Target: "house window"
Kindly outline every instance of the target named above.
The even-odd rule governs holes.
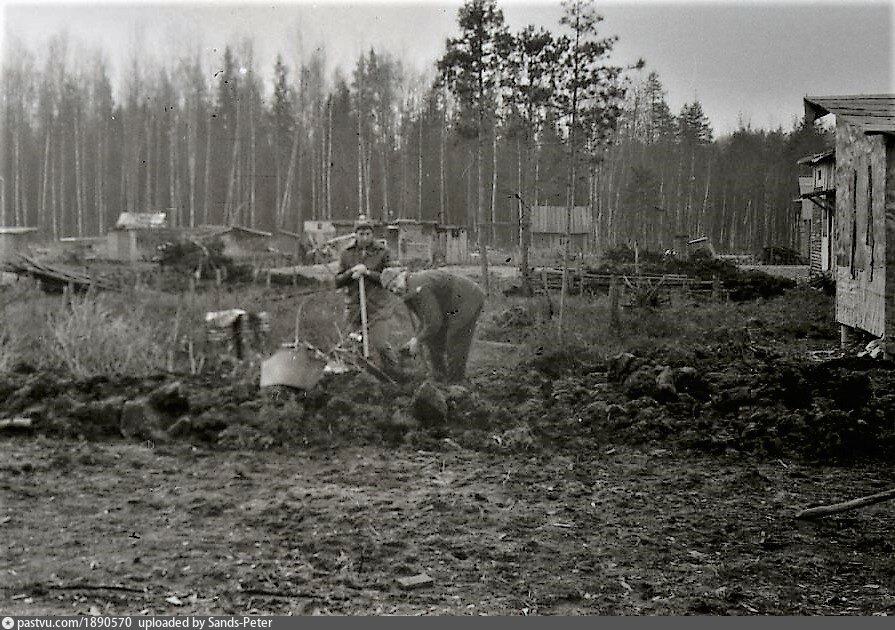
[[[856,254],[856,248],[858,232],[857,227],[857,171],[854,169],[850,192],[852,203],[852,220],[850,244],[850,275],[852,279],[856,278],[855,262]]]
[[[869,275],[869,279],[872,283],[874,274],[874,247],[873,206],[873,189],[872,164],[868,164],[867,171],[867,225],[865,241],[870,250],[869,254],[870,258],[869,263],[870,268]]]
[[[867,173],[867,222],[865,240],[865,244],[872,246],[873,244],[873,191],[872,170],[872,166],[868,164]]]

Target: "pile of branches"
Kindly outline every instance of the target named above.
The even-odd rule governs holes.
[[[237,282],[251,279],[252,275],[251,265],[237,263],[224,254],[224,243],[219,237],[207,240],[186,239],[166,242],[159,245],[152,261],[159,264],[163,270],[182,276],[192,276],[198,279],[207,279],[214,278],[219,270],[222,278],[232,282]]]
[[[795,286],[795,281],[778,277],[754,270],[741,270],[733,262],[713,257],[704,250],[698,250],[685,257],[676,257],[649,250],[640,250],[637,254],[636,266],[639,273],[656,275],[669,274],[680,274],[699,280],[708,281],[718,278],[731,300],[740,301],[774,297]],[[635,251],[625,245],[608,251],[603,255],[601,266],[591,270],[597,273],[634,274],[635,264]]]

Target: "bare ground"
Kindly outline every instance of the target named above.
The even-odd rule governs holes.
[[[459,450],[447,452],[353,448],[329,452],[213,452],[186,446],[153,448],[133,443],[89,443],[20,439],[5,443],[3,612],[15,614],[133,613],[408,614],[892,614],[895,610],[890,506],[878,506],[816,522],[794,521],[797,506],[892,485],[891,471],[874,467],[822,470],[785,462],[763,463],[618,447],[579,456],[505,456]],[[434,578],[431,587],[403,592],[394,580],[422,572]]]
[[[753,324],[754,337],[682,356],[658,347],[622,365],[596,357],[566,357],[542,348],[534,359],[519,360],[512,339],[479,343],[473,358],[472,396],[452,404],[447,425],[422,425],[393,413],[407,407],[411,391],[374,387],[364,380],[365,399],[351,380],[305,396],[270,396],[249,385],[205,378],[181,379],[189,398],[177,412],[193,419],[189,433],[164,441],[121,439],[109,415],[109,396],[140,397],[171,379],[73,382],[25,372],[0,383],[7,414],[30,410],[37,423],[35,434],[3,436],[0,452],[0,612],[14,614],[151,614],[262,613],[277,614],[894,614],[895,608],[892,502],[813,521],[795,520],[797,510],[895,487],[892,370],[887,365],[849,361],[814,364],[792,359],[810,345],[810,329]],[[663,364],[697,366],[697,377],[671,397],[651,388]],[[405,591],[396,580],[425,573],[432,583]],[[784,356],[773,350],[782,344],[799,350]]]

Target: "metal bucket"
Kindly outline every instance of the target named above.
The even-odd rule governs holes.
[[[326,361],[310,349],[302,346],[295,347],[291,344],[281,348],[269,358],[261,363],[261,369],[260,388],[282,385],[305,390],[313,388],[323,377]]]

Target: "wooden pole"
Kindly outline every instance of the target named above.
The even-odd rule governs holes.
[[[584,294],[584,284],[585,284],[584,280],[583,259],[583,253],[579,259],[578,269],[579,289],[579,294],[580,296]]]
[[[849,501],[828,505],[814,507],[800,511],[796,516],[797,519],[810,519],[846,511],[885,501],[895,498],[895,488],[875,494],[866,496]]]
[[[362,274],[358,280],[359,284],[359,295],[361,316],[362,330],[363,355],[365,359],[369,359],[369,350],[368,327],[365,288],[365,280]]]
[[[609,294],[610,326],[614,328],[618,327],[620,324],[619,309],[619,281],[618,276],[612,274],[610,281]]]

